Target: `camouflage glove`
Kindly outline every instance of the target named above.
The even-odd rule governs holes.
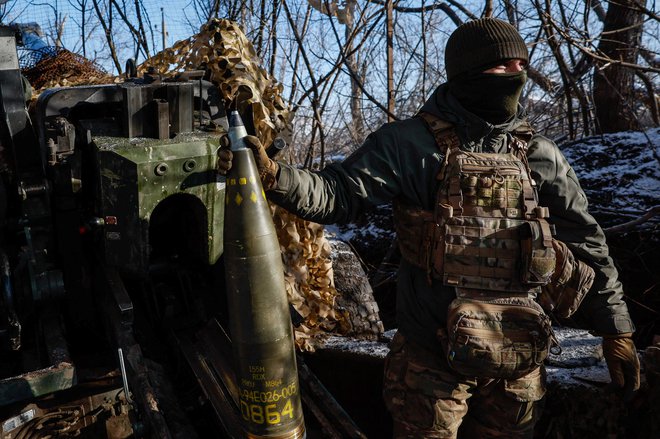
[[[268,191],[275,188],[277,183],[277,173],[279,170],[277,163],[270,159],[258,138],[254,136],[246,136],[244,139],[245,145],[252,150],[256,166],[260,176],[264,190]],[[218,151],[217,171],[222,175],[226,175],[232,167],[233,153],[229,148],[228,141],[226,146],[221,140],[221,147]]]
[[[632,333],[623,333],[625,334],[603,335],[603,353],[606,360],[613,385],[618,388],[623,388],[623,396],[625,400],[629,400],[632,396],[633,392],[639,389],[640,385],[640,364],[632,337]]]

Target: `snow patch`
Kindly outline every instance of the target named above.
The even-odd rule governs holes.
[[[561,145],[560,148],[574,169],[594,211],[625,213],[637,215],[660,203],[660,128],[654,128],[643,132],[630,131],[591,137]]]

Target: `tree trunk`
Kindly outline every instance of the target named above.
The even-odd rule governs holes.
[[[615,62],[599,66],[594,74],[594,102],[596,110],[597,130],[601,133],[607,133],[639,129],[640,125],[635,115],[635,108],[638,104],[635,99],[634,84],[634,70],[620,66],[616,62],[636,63],[639,52],[639,48],[642,32],[643,12],[635,6],[636,0],[619,0],[615,2],[610,2],[605,18],[603,32],[598,48],[600,52]]]
[[[80,24],[82,47],[83,57],[87,58],[86,49],[86,41],[88,37],[86,33],[86,17],[87,11],[86,7],[87,3],[86,0],[82,0],[79,4],[81,8],[81,26]]]
[[[358,67],[357,56],[354,50],[353,39],[355,10],[356,4],[355,0],[346,1],[345,12],[345,30],[346,46],[345,51],[347,55],[346,57],[351,69],[355,72],[359,74],[360,69]],[[362,107],[361,103],[362,97],[362,93],[357,80],[351,77],[351,108],[353,139],[362,139],[364,127],[363,126]]]
[[[388,118],[388,122],[392,122],[394,120],[393,115],[395,111],[393,68],[394,59],[393,48],[393,0],[386,0],[386,30],[387,52],[387,100]]]
[[[278,0],[273,0],[272,3],[271,28],[271,57],[270,62],[269,73],[273,78],[275,70],[277,57],[277,23],[279,12],[279,7]]]
[[[122,68],[121,64],[118,59],[117,51],[114,43],[112,31],[112,5],[108,4],[108,13],[107,24],[99,5],[98,0],[91,0],[99,21],[104,31],[106,38],[107,43],[110,50],[110,55],[119,75],[123,74],[122,73]]]

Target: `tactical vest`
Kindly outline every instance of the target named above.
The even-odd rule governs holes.
[[[402,256],[413,264],[426,269],[430,277],[441,279],[445,285],[456,287],[459,297],[480,294],[484,291],[505,293],[509,296],[534,296],[541,285],[548,283],[555,267],[555,254],[553,249],[551,227],[546,220],[549,210],[538,205],[538,198],[527,160],[527,141],[531,136],[531,130],[515,135],[506,153],[477,153],[460,150],[460,141],[452,125],[428,113],[419,113],[436,139],[437,145],[444,154],[444,162],[437,177],[441,181],[433,212],[403,205],[400,201],[394,203],[394,221]]]
[[[538,197],[527,159],[527,141],[532,136],[514,136],[506,153],[476,153],[460,150],[460,141],[451,125],[427,113],[420,113],[444,155],[444,162],[437,177],[440,181],[433,212],[405,206],[397,202],[394,208],[395,225],[402,255],[410,262],[427,270],[429,277],[441,279],[444,284],[455,287],[456,297],[448,307],[445,328],[439,328],[438,335],[446,354],[449,366],[463,376],[516,379],[531,373],[541,366],[551,348],[558,346],[549,318],[535,299],[542,286],[550,282],[555,269],[556,260],[550,224],[545,220],[549,210],[538,205]]]

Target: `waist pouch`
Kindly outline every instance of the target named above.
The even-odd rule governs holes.
[[[457,298],[449,305],[447,327],[447,356],[449,365],[457,372],[463,375],[473,377],[516,379],[529,373],[540,366],[546,358],[551,347],[557,345],[549,318],[533,299],[521,297],[507,297],[484,300],[468,298]]]

